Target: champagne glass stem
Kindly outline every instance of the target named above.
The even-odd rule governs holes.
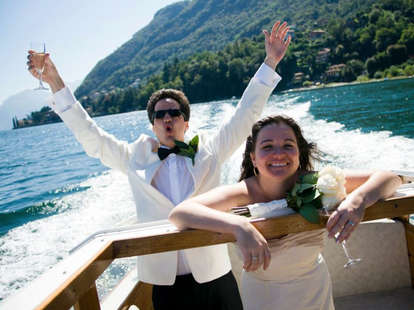
[[[345,240],[341,242],[341,245],[348,260],[346,264],[345,263],[344,268],[347,268],[355,264],[359,263],[362,259],[360,258],[352,258],[350,254],[349,253],[348,249],[346,245],[346,241]]]
[[[43,70],[43,69],[37,69],[37,71],[39,74],[39,88],[45,88],[43,84],[42,76]]]
[[[345,240],[341,242],[341,245],[344,251],[345,255],[348,259],[349,261],[351,258],[348,251],[348,250],[346,246],[346,242]]]
[[[341,245],[347,259],[347,261],[344,266],[344,268],[347,268],[355,264],[359,263],[362,259],[360,258],[352,258],[346,245],[346,241],[345,240],[341,242]],[[327,216],[329,217],[329,212],[327,208],[323,208],[324,211]],[[339,234],[338,232],[335,236],[336,241],[337,240],[339,236]]]
[[[34,90],[48,90],[48,88],[43,85],[42,77],[43,69],[43,68],[41,69],[36,69],[39,75],[39,86]]]

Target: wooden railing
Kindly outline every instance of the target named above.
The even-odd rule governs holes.
[[[6,300],[1,306],[5,309],[69,309],[72,305],[76,310],[91,309],[101,309],[97,291],[95,281],[110,264],[115,259],[210,245],[236,241],[232,235],[199,230],[178,231],[175,227],[165,222],[154,222],[134,226],[120,231],[103,234],[98,234],[75,251],[52,269],[34,281],[28,286]],[[252,222],[255,226],[268,240],[287,234],[319,229],[324,225],[312,224],[297,214],[282,217],[270,219],[259,219]],[[407,195],[402,197],[395,197],[377,203],[366,210],[364,221],[386,218],[399,217],[414,213],[414,195]],[[150,298],[151,286],[143,283],[137,283],[125,300],[119,305],[118,309],[128,309],[129,305],[135,304],[142,310],[152,308]],[[407,233],[407,238],[414,239],[414,229]],[[409,245],[410,253],[414,255],[414,244]],[[411,267],[414,267],[414,257],[410,257]]]

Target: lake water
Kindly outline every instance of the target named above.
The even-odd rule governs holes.
[[[119,226],[135,216],[135,208],[126,177],[119,172],[106,169],[98,160],[87,157],[78,143],[64,124],[60,123],[16,130],[0,131],[0,301],[12,294],[68,255],[70,250],[94,232]],[[327,161],[344,168],[414,170],[414,79],[405,79],[298,92],[288,92],[272,96],[262,115],[283,113],[294,118],[302,127],[306,138],[316,143],[326,154]],[[231,115],[238,100],[225,100],[193,105],[188,137],[202,130],[214,132],[222,121]],[[145,111],[95,118],[100,126],[120,139],[132,142],[142,133],[152,134]],[[97,284],[101,294],[115,283],[134,263],[134,258],[118,260],[102,275]],[[239,172],[239,165],[226,163],[222,176],[222,183],[236,182]],[[228,162],[241,163],[242,146]]]

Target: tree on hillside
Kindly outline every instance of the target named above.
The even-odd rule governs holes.
[[[405,45],[397,44],[394,45],[391,45],[387,47],[386,53],[390,56],[390,60],[392,65],[397,65],[402,63],[408,58],[407,49]]]
[[[381,71],[390,66],[391,63],[390,58],[385,52],[381,52],[374,56],[367,59],[366,63],[366,67],[370,77],[373,77],[376,71]]]
[[[361,61],[357,59],[352,59],[346,63],[346,67],[344,69],[343,73],[343,77],[346,82],[348,82],[356,80],[359,75],[361,75],[364,69],[364,63]]]
[[[414,55],[414,24],[410,24],[408,28],[407,28],[402,31],[401,37],[399,41],[400,44],[404,44],[407,48],[407,51],[409,55]]]
[[[374,41],[376,45],[376,49],[379,51],[384,51],[388,46],[393,44],[397,42],[399,38],[397,31],[395,29],[383,28],[379,28],[376,32]]]

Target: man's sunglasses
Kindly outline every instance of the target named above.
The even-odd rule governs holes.
[[[184,114],[178,109],[165,109],[167,110],[162,110],[154,111],[153,118],[154,119],[163,119],[164,117],[167,113],[172,117],[177,117]]]

